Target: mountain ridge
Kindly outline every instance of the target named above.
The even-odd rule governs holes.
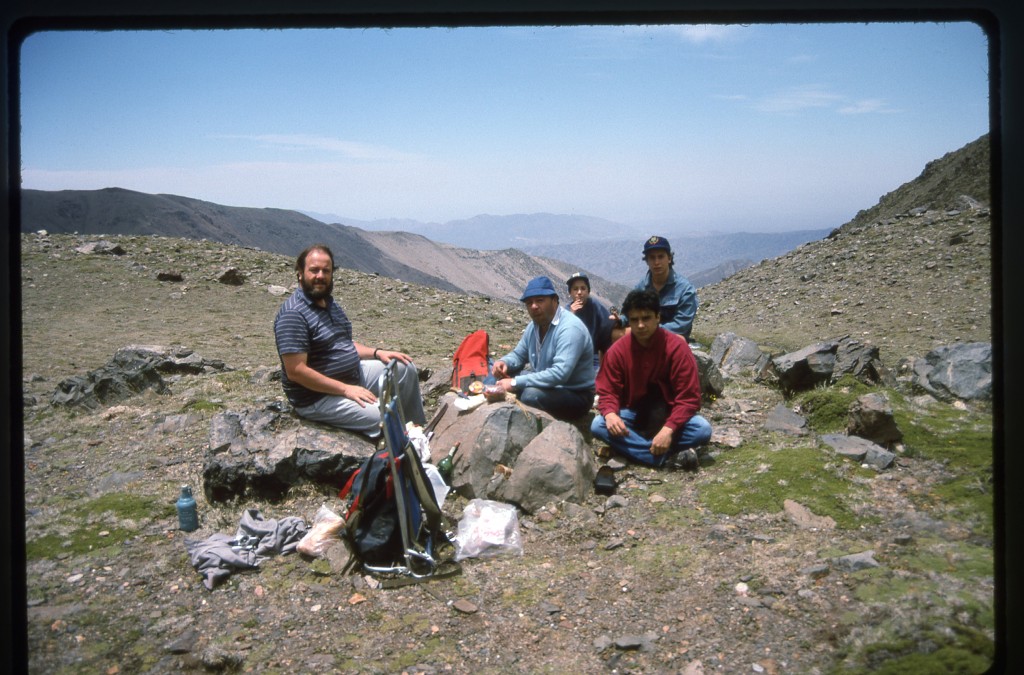
[[[325,223],[295,211],[269,208],[233,207],[176,195],[151,195],[117,187],[91,191],[22,191],[22,233],[43,230],[54,233],[154,235],[203,239],[294,256],[309,243],[323,242],[333,249],[337,266],[445,290],[486,295],[515,302],[529,278],[543,274],[552,277],[559,289],[572,273],[586,270],[565,262],[527,254],[517,249],[480,251],[436,243],[415,233],[369,232],[350,225]],[[628,288],[592,274],[597,298],[608,303],[624,295]]]

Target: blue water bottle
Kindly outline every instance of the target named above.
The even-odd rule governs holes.
[[[187,532],[191,532],[199,528],[196,504],[189,486],[182,486],[180,496],[176,503],[177,512],[179,521],[179,529]]]

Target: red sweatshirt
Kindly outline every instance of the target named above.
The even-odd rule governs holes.
[[[646,348],[640,345],[631,333],[616,341],[606,354],[596,380],[596,392],[599,397],[598,410],[602,417],[625,408],[632,409],[654,387],[658,388],[669,407],[669,415],[665,425],[675,431],[682,427],[700,410],[701,392],[696,360],[685,340],[659,326]]]

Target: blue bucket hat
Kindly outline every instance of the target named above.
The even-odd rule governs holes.
[[[530,297],[547,296],[557,296],[558,295],[551,280],[545,276],[539,276],[529,281],[519,301],[524,301]]]
[[[671,253],[671,247],[668,240],[666,238],[655,235],[649,238],[644,244],[643,249],[644,257],[650,250],[657,249],[664,249],[666,252]]]

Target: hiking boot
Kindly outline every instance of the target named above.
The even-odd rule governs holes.
[[[664,467],[674,470],[693,471],[697,471],[699,467],[699,462],[697,454],[695,450],[691,448],[687,448],[668,457],[665,463]]]

